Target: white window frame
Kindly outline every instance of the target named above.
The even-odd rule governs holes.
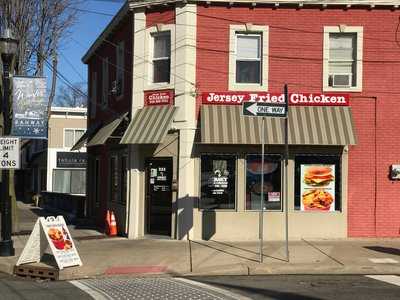
[[[229,55],[229,90],[234,91],[268,91],[269,55],[269,51],[268,47],[269,43],[269,26],[250,25],[230,25]],[[237,36],[245,33],[249,33],[247,34],[252,35],[260,34],[262,43],[261,48],[261,83],[236,83],[236,61],[237,55],[236,51],[237,41]]]
[[[351,26],[339,25],[337,26],[325,26],[324,29],[323,52],[323,91],[334,91],[357,92],[362,92],[363,66],[363,26]],[[333,87],[329,86],[329,56],[330,46],[329,41],[330,33],[353,33],[357,35],[356,41],[357,45],[356,54],[356,85],[348,87]]]
[[[95,118],[96,114],[97,106],[97,71],[96,73],[95,71],[91,73],[91,88],[89,101],[88,105],[90,109],[90,114],[91,118]]]
[[[85,134],[86,128],[64,128],[63,135],[63,147],[66,148],[71,148],[74,144],[75,145],[77,141],[76,138],[76,131],[83,131]],[[69,146],[66,145],[66,131],[68,130],[72,130],[73,132],[73,145],[71,147]]]
[[[120,41],[117,46],[116,49],[116,71],[115,78],[117,86],[117,101],[123,98],[124,93],[125,77],[125,65],[124,67],[125,61],[125,41]],[[123,74],[122,75],[119,92],[118,94],[118,78],[120,74],[119,73]]]
[[[153,26],[146,28],[145,39],[145,54],[146,60],[145,62],[147,66],[145,68],[145,85],[144,90],[168,89],[172,89],[174,87],[175,75],[174,77],[175,69],[175,24],[157,24],[157,26]],[[166,32],[168,31],[170,32],[171,44],[170,67],[170,78],[169,82],[161,83],[153,83],[153,63],[154,47],[154,43],[153,34]]]
[[[109,61],[108,57],[102,59],[102,93],[101,106],[103,109],[107,108],[108,104],[109,90]]]

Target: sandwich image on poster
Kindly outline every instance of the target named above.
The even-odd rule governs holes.
[[[335,211],[335,165],[315,164],[302,164],[300,167],[300,172],[301,202],[301,211],[319,211],[324,212],[331,211]]]

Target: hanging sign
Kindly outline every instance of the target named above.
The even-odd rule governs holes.
[[[21,255],[18,260],[16,266],[27,263],[39,262],[48,245],[56,261],[59,269],[61,270],[66,267],[77,266],[81,266],[82,263],[63,216],[58,216],[56,217],[53,216],[45,218],[40,216],[36,222],[27,243],[24,248]]]
[[[202,103],[205,104],[230,105],[240,105],[244,102],[253,102],[269,104],[285,104],[285,99],[284,94],[280,93],[254,92],[204,92],[202,95]],[[317,93],[291,93],[289,96],[289,105],[314,106],[349,106],[349,95],[345,94],[329,93],[325,94]]]
[[[22,138],[33,139],[47,139],[47,110],[48,100],[46,96],[46,78],[38,77],[19,77],[15,76],[13,79],[13,118],[11,131],[11,135]]]
[[[19,169],[20,167],[20,146],[19,139],[17,138],[11,138],[7,137],[5,138],[0,138],[0,169]]]
[[[144,101],[146,106],[161,105],[171,105],[173,104],[174,94],[174,90],[160,90],[156,91],[145,91],[144,94]]]

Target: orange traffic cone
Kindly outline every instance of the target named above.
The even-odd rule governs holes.
[[[114,213],[112,210],[111,212],[110,225],[109,236],[116,236],[117,234],[117,227]]]
[[[110,230],[110,225],[111,221],[110,210],[107,210],[106,217],[105,223],[106,222],[105,226],[105,230],[106,234],[109,234]]]

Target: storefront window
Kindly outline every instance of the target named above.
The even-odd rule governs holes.
[[[263,201],[264,209],[269,210],[282,210],[281,183],[281,157],[278,155],[264,155],[264,168],[263,172],[264,180],[264,189],[263,187],[264,194]],[[260,210],[261,204],[261,192],[262,156],[258,154],[246,156],[246,210]]]
[[[235,209],[235,192],[236,188],[235,184],[236,164],[236,156],[232,155],[201,155],[201,194],[200,209]]]
[[[76,194],[85,194],[86,182],[86,170],[58,169],[53,169],[53,192],[63,193]]]
[[[324,212],[341,211],[341,194],[340,185],[341,181],[340,164],[340,156],[327,155],[315,156],[296,156],[295,161],[295,209],[302,211],[311,211]]]

